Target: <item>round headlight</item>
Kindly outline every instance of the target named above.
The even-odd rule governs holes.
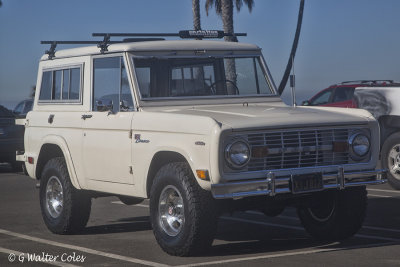
[[[245,141],[239,140],[227,145],[227,146],[225,150],[225,158],[229,165],[235,169],[244,167],[248,162],[250,159],[250,147]]]
[[[363,157],[367,155],[370,149],[370,142],[369,138],[365,134],[359,133],[352,135],[351,137],[349,141],[350,141],[351,148],[354,154],[359,157]]]

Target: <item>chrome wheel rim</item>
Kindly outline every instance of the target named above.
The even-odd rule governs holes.
[[[400,144],[395,144],[397,145],[393,146],[389,152],[388,159],[388,166],[389,170],[393,177],[397,179],[398,180],[400,180]]]
[[[308,208],[308,211],[311,217],[316,221],[321,222],[325,222],[329,220],[331,218],[335,211],[336,207],[335,195],[334,194],[330,194],[325,196],[322,200],[316,201],[313,206]]]
[[[60,215],[63,209],[63,188],[61,183],[57,176],[51,176],[48,181],[47,183],[46,190],[46,204],[47,210],[51,217],[54,218],[58,218]]]
[[[177,188],[171,185],[169,185],[163,189],[160,196],[158,209],[159,213],[159,223],[161,227],[167,235],[172,236],[177,236],[182,230],[185,224],[184,209],[183,199]]]
[[[319,210],[317,211],[311,208],[308,208],[308,210],[310,214],[313,219],[319,222],[325,222],[329,220],[333,214],[335,210],[335,205],[333,205],[333,207],[327,213],[326,211],[322,212]]]

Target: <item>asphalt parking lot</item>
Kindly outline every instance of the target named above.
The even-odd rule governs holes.
[[[315,241],[306,233],[298,220],[294,209],[288,208],[281,216],[270,218],[256,212],[239,212],[220,217],[218,233],[211,249],[204,255],[196,257],[175,257],[165,254],[157,244],[150,227],[148,201],[135,206],[124,206],[116,197],[100,198],[93,201],[91,217],[85,231],[79,234],[59,236],[49,232],[42,221],[39,204],[36,182],[29,177],[11,172],[7,165],[0,165],[0,266],[94,266],[209,266],[215,265],[230,266],[354,266],[400,266],[400,191],[395,191],[388,185],[368,187],[368,212],[364,226],[357,235],[343,242],[327,243]],[[44,257],[47,262],[36,262],[34,256]]]

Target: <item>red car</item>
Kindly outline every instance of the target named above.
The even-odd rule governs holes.
[[[333,85],[321,91],[314,96],[309,100],[303,101],[302,105],[309,106],[323,106],[351,108],[357,108],[357,103],[353,99],[354,91],[356,87],[365,87],[400,86],[400,82],[396,82],[392,80],[361,80],[359,81],[348,81]]]

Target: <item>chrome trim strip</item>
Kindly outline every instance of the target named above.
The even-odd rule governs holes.
[[[275,173],[270,172],[266,175],[266,179],[253,181],[232,182],[220,184],[215,184],[211,185],[211,191],[215,199],[231,199],[264,195],[274,197],[276,194],[291,193],[291,187],[290,183],[291,177],[275,177]],[[345,173],[343,167],[340,167],[337,173],[331,173],[323,174],[323,190],[333,188],[342,189],[353,186],[372,185],[382,184],[386,182],[386,174],[387,170],[380,169],[376,170],[371,170],[356,172],[351,172]],[[316,190],[313,191],[297,193],[298,194],[313,192]]]

